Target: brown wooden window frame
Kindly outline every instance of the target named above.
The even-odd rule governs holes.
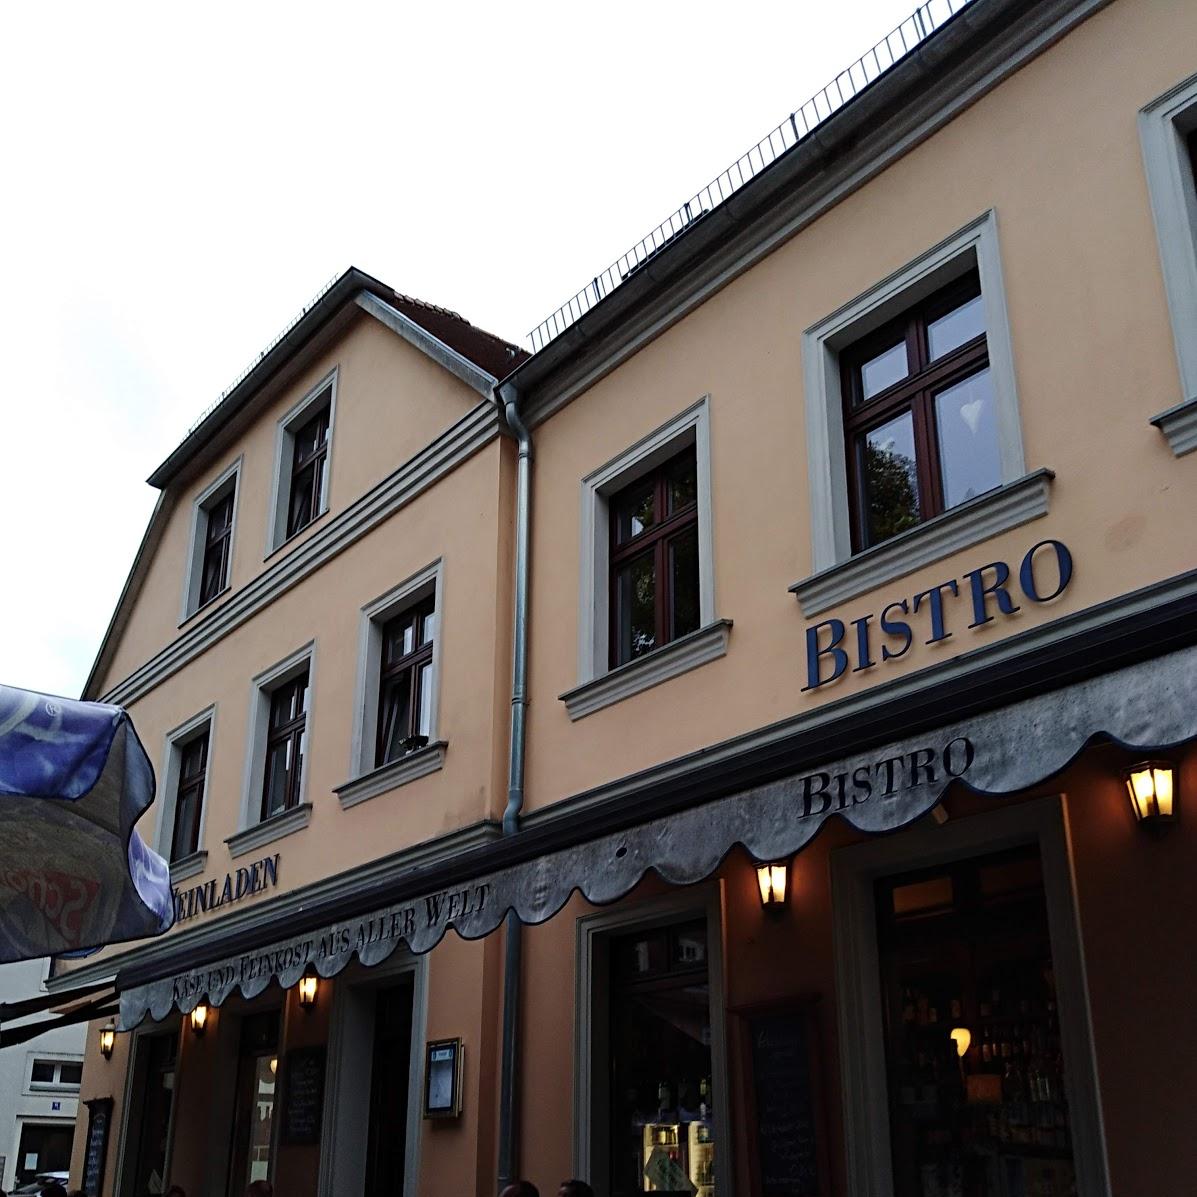
[[[173,824],[170,857],[172,862],[198,852],[200,827],[206,788],[206,781],[211,729],[209,724],[201,732],[174,746],[178,756],[178,773],[173,814]],[[196,767],[188,773],[189,757],[198,749],[199,759]],[[190,808],[190,827],[182,827],[182,814]],[[195,803],[188,809],[187,800],[192,798]]]
[[[204,509],[204,547],[200,563],[198,607],[202,607],[222,593],[228,587],[231,562],[231,546],[236,494],[234,485],[223,495]],[[216,570],[211,576],[217,580],[213,586],[208,585],[210,561],[216,563]],[[227,519],[222,526],[214,518],[227,508]]]
[[[423,679],[427,678],[427,685],[431,688],[435,640],[440,631],[435,594],[429,594],[392,614],[380,624],[381,643],[380,647],[377,719],[373,762],[376,768],[392,763],[427,743],[426,735],[419,730],[420,709],[425,696]],[[408,695],[407,714],[398,743],[408,745],[401,753],[387,757],[387,745],[395,740],[389,733],[388,716],[389,700],[392,692],[406,687]],[[388,641],[394,629],[401,629],[410,622],[415,628],[413,650],[387,662]],[[432,635],[424,637],[429,619],[433,622]]]
[[[301,417],[302,422],[297,421],[288,432],[291,438],[291,466],[284,526],[284,539],[292,538],[316,520],[323,512],[323,497],[327,471],[328,449],[331,437],[332,403],[331,393],[327,393],[305,410]],[[315,425],[322,425],[321,434],[311,450],[304,451],[305,434]],[[309,504],[307,518],[298,523],[296,517],[296,502],[304,496]]]
[[[608,585],[609,638],[608,649],[609,667],[613,669],[636,660],[680,637],[673,626],[674,593],[670,556],[671,546],[684,535],[693,531],[700,560],[694,599],[701,627],[701,564],[702,542],[699,525],[697,445],[690,443],[653,469],[622,486],[608,498],[609,528]],[[620,571],[630,563],[651,554],[656,582],[654,597],[654,643],[652,649],[623,658],[619,593]],[[620,538],[621,515],[627,510],[632,500],[651,487],[655,513],[662,515],[652,525],[621,543]],[[693,466],[695,481],[695,498],[676,511],[669,512],[669,487],[680,463],[687,461]]]
[[[867,502],[858,449],[869,432],[910,411],[912,415],[918,490],[920,524],[945,511],[942,472],[935,408],[935,395],[989,367],[988,330],[931,362],[927,331],[929,325],[981,293],[979,274],[975,269],[906,309],[903,313],[845,348],[840,355],[844,434],[853,553],[886,542],[869,540]],[[895,344],[899,335],[906,345],[908,376],[867,399],[863,398],[862,367]]]
[[[260,809],[260,821],[281,815],[299,805],[304,763],[304,742],[310,698],[310,669],[306,668],[272,687],[268,693],[266,735]],[[288,769],[283,805],[272,813],[269,809],[272,755],[274,750],[289,743],[291,747],[291,764]],[[275,726],[275,709],[284,697],[291,696],[299,685],[304,690],[304,700],[299,714]]]

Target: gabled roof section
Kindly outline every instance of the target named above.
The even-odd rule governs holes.
[[[332,282],[260,356],[242,377],[198,420],[181,443],[148,478],[149,484],[161,490],[177,478],[230,423],[247,411],[271,381],[290,367],[307,348],[334,332],[356,308],[368,313],[489,399],[496,382],[528,358],[528,352],[473,324],[458,313],[401,293],[353,266]]]

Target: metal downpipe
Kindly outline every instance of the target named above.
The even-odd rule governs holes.
[[[523,803],[526,730],[529,561],[532,445],[531,434],[519,417],[517,397],[514,392],[503,398],[506,422],[518,442],[515,555],[513,654],[508,793],[501,826],[505,836],[518,834]],[[517,1052],[522,944],[522,925],[516,911],[508,911],[505,922],[505,943],[498,1163],[498,1190],[518,1179],[519,1161],[518,1090],[518,1067]]]

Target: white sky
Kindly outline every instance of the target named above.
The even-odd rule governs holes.
[[[916,0],[715,4],[564,3],[131,5],[8,4],[0,17],[0,347],[4,350],[0,682],[71,695],[80,693],[157,495],[143,482],[199,416],[329,279],[353,264],[410,294],[454,308],[476,323],[516,341],[911,12]]]

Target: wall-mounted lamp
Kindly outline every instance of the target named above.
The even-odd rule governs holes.
[[[106,1025],[99,1031],[99,1049],[104,1060],[110,1060],[114,1050],[116,1030],[114,1022],[110,1019]]]
[[[202,1037],[205,1032],[209,1014],[209,1006],[205,1003],[201,1002],[193,1008],[190,1014],[190,1023],[193,1033],[198,1037]]]
[[[1150,828],[1159,827],[1175,821],[1175,808],[1174,771],[1171,763],[1164,761],[1150,761],[1136,764],[1125,772],[1125,778],[1136,821],[1142,825]]]
[[[965,1027],[953,1027],[950,1032],[950,1037],[954,1043],[958,1057],[963,1058],[968,1051],[971,1044],[971,1033],[969,1029]]]
[[[318,976],[313,973],[307,973],[298,981],[298,997],[300,1006],[306,1010],[312,1009],[316,1004],[318,989]]]
[[[785,906],[788,884],[788,861],[783,861],[757,865],[757,876],[762,906],[766,911],[780,911]]]

